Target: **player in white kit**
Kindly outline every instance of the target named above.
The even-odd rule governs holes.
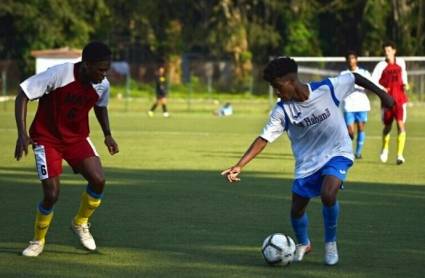
[[[368,112],[371,109],[369,100],[367,96],[364,88],[356,85],[355,87],[355,91],[346,97],[343,102],[344,117],[348,130],[351,139],[354,140],[355,136],[355,129],[354,125],[356,124],[357,128],[356,148],[354,154],[357,159],[362,158],[362,148],[363,150],[366,135],[365,130],[365,126],[368,119]],[[359,67],[357,63],[357,54],[353,51],[348,51],[345,57],[348,69],[341,72],[341,75],[351,72],[355,72],[371,80],[371,74],[365,69]]]
[[[298,67],[295,61],[288,57],[280,57],[271,61],[264,70],[264,79],[270,83],[281,101],[276,104],[262,133],[251,145],[237,164],[223,171],[222,175],[226,176],[229,182],[235,182],[240,180],[238,176],[244,167],[264,149],[268,143],[272,142],[285,132],[287,132],[295,159],[295,178],[292,188],[292,196],[291,219],[293,228],[298,241],[295,257],[295,261],[301,261],[305,253],[311,252],[311,243],[308,234],[308,219],[305,211],[310,199],[314,197],[320,196],[322,201],[325,233],[325,264],[334,266],[339,260],[336,241],[336,230],[339,211],[339,205],[336,198],[338,192],[354,159],[351,141],[339,106],[342,100],[354,91],[354,84],[359,85],[377,94],[385,107],[393,106],[393,99],[384,91],[367,79],[356,73],[349,73],[332,78],[328,78],[322,81],[305,84],[300,81],[297,74]]]

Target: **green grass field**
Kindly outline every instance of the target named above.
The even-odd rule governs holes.
[[[261,129],[267,117],[267,101],[235,102],[236,115],[229,118],[215,118],[210,110],[214,108],[213,104],[193,106],[194,113],[187,113],[184,102],[170,102],[172,117],[164,120],[159,114],[150,120],[145,112],[151,100],[135,100],[126,105],[115,100],[111,103],[110,116],[114,136],[120,146],[120,153],[113,157],[107,155],[97,123],[92,119],[92,137],[102,158],[107,178],[107,187],[103,203],[92,219],[92,229],[99,251],[92,253],[83,250],[69,228],[70,222],[78,207],[80,194],[85,188],[85,182],[66,167],[63,175],[60,200],[55,208],[55,216],[48,235],[44,253],[39,258],[24,258],[20,253],[32,236],[35,207],[42,195],[34,168],[34,159],[31,152],[23,161],[16,162],[13,157],[16,134],[11,102],[0,104],[0,213],[0,277],[327,277],[425,277],[425,217],[425,182],[424,163],[425,151],[424,106],[416,106],[409,109],[407,141],[405,155],[407,162],[401,166],[395,166],[395,132],[392,137],[389,163],[385,165],[377,161],[381,143],[380,134],[379,109],[375,108],[370,115],[363,159],[356,162],[349,174],[344,191],[339,194],[342,210],[339,227],[340,264],[335,267],[323,266],[323,233],[320,201],[315,199],[309,206],[310,232],[314,248],[313,252],[301,263],[285,268],[266,266],[259,251],[262,241],[269,234],[279,232],[293,236],[289,219],[290,191],[293,174],[293,160],[287,137],[283,136],[247,167],[239,184],[229,186],[219,174],[221,170],[235,163]],[[28,122],[32,120],[35,104],[31,104]]]

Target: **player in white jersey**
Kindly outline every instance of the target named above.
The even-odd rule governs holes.
[[[360,159],[362,157],[361,153],[364,145],[365,139],[365,127],[368,117],[368,111],[370,111],[370,103],[364,88],[359,86],[355,85],[355,91],[349,95],[344,99],[344,103],[343,107],[344,113],[344,117],[348,130],[351,139],[354,140],[355,136],[355,129],[354,125],[356,122],[357,128],[357,137],[356,148],[354,154],[357,159]],[[355,72],[371,80],[371,75],[367,70],[360,68],[357,64],[357,59],[358,57],[355,51],[348,51],[345,57],[348,69],[341,72],[341,75],[351,72]]]
[[[239,175],[243,168],[263,150],[269,142],[272,142],[285,132],[287,132],[295,159],[295,178],[292,189],[291,221],[298,243],[295,256],[295,261],[301,261],[306,253],[310,252],[311,245],[307,230],[308,220],[305,211],[310,199],[321,195],[325,228],[325,264],[334,265],[339,261],[336,242],[336,230],[339,211],[339,205],[336,198],[338,190],[342,185],[348,170],[353,162],[352,146],[342,114],[339,109],[340,102],[354,91],[354,84],[359,85],[377,94],[385,107],[393,106],[393,100],[381,89],[367,79],[356,73],[350,73],[333,78],[329,78],[322,81],[305,84],[299,81],[297,73],[298,67],[295,61],[288,57],[280,57],[271,61],[264,70],[264,79],[272,85],[281,101],[275,106],[261,135],[255,140],[242,157],[237,164],[223,171],[222,175],[226,176],[229,182],[239,181]]]

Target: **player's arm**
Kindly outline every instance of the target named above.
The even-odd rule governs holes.
[[[116,143],[111,134],[111,130],[110,129],[108,111],[106,106],[94,106],[94,111],[97,119],[102,129],[105,138],[104,142],[108,149],[108,150],[112,156],[113,155],[119,152],[118,144]]]
[[[389,108],[393,106],[394,105],[394,101],[392,97],[390,96],[382,89],[368,79],[357,73],[353,73],[353,74],[355,78],[355,84],[356,84],[376,94],[380,99],[383,106]]]
[[[28,145],[32,142],[27,132],[26,126],[27,106],[29,100],[25,93],[20,89],[15,101],[15,118],[18,132],[18,136],[15,149],[15,153],[14,155],[15,159],[19,161],[22,157],[23,154],[27,155],[28,151]]]
[[[258,155],[266,146],[268,142],[268,141],[264,139],[261,137],[257,137],[253,143],[250,146],[242,157],[237,164],[225,170],[221,173],[221,175],[226,176],[229,182],[235,182],[240,180],[240,178],[238,178],[239,173],[241,172],[243,167],[246,165]]]

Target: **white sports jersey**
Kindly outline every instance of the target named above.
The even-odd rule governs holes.
[[[309,98],[303,102],[298,102],[290,101],[277,103],[271,114],[268,122],[264,128],[261,137],[269,142],[273,142],[275,140],[286,131],[291,142],[292,150],[296,161],[295,168],[295,178],[302,178],[313,174],[328,162],[332,158],[336,156],[343,156],[354,161],[352,150],[352,143],[348,133],[344,119],[339,107],[340,101],[354,91],[354,75],[350,73],[333,78],[329,78],[319,82],[312,82],[308,84],[310,93]]]
[[[344,99],[344,103],[343,106],[345,112],[359,112],[370,111],[371,107],[370,108],[370,103],[364,88],[360,86],[356,85],[355,86],[355,91]],[[357,67],[353,72],[355,72],[370,80],[371,79],[371,75],[370,74],[367,70]],[[342,75],[351,72],[350,70],[346,70],[339,73]]]

